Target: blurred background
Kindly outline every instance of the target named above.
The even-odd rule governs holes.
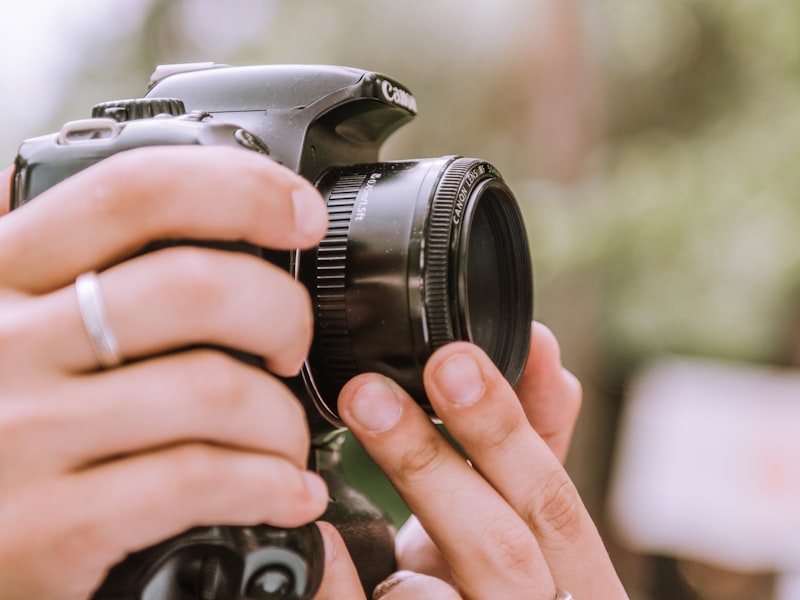
[[[792,374],[800,361],[800,170],[794,164],[800,149],[800,4],[792,0],[506,0],[467,4],[451,0],[399,3],[354,0],[289,2],[285,0],[31,0],[6,6],[0,25],[0,110],[0,163],[10,164],[22,139],[54,131],[66,120],[86,117],[95,102],[142,95],[155,64],[207,60],[236,64],[279,63],[334,63],[381,71],[406,84],[418,98],[420,116],[388,140],[382,160],[460,153],[488,159],[501,170],[523,205],[535,264],[536,316],[554,330],[562,342],[564,363],[585,383],[585,405],[567,466],[603,533],[632,599],[798,599],[794,572],[800,572],[795,544],[764,535],[766,549],[744,560],[729,557],[717,544],[694,544],[684,530],[702,531],[703,513],[670,511],[648,502],[634,519],[629,509],[671,471],[668,506],[676,507],[705,477],[681,478],[691,460],[672,452],[689,440],[679,425],[694,423],[698,455],[713,453],[722,461],[708,464],[715,473],[735,447],[754,457],[766,443],[779,448],[763,462],[777,480],[798,482],[770,488],[775,506],[799,506],[800,449],[791,434],[771,429],[742,445],[741,438],[714,434],[717,419],[728,412],[725,390],[748,390],[741,413],[748,431],[770,410],[774,380]],[[399,521],[404,509],[381,486],[356,449],[349,451],[348,472]],[[742,532],[737,543],[750,547],[761,531],[741,525],[770,507],[755,501],[722,526]],[[687,366],[673,377],[689,383],[674,390],[650,375],[675,355]],[[721,510],[755,484],[733,468],[726,493],[715,496]],[[783,415],[795,416],[800,389],[792,379],[784,387]],[[692,367],[701,362],[724,366],[711,378],[694,378]],[[640,441],[658,439],[665,422],[678,424],[659,449]],[[642,524],[665,522],[674,534],[668,541]],[[695,394],[684,413],[672,411],[688,388]],[[742,374],[757,373],[755,385],[728,385]],[[796,516],[783,531],[800,534]]]

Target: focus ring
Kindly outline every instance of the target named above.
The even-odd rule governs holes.
[[[138,98],[133,99],[109,101],[96,104],[92,110],[92,118],[104,117],[111,118],[121,122],[155,117],[160,114],[165,114],[173,116],[178,116],[186,113],[185,107],[182,100],[173,98]]]
[[[328,375],[328,382],[333,389],[338,388],[357,373],[350,337],[350,329],[347,322],[346,289],[347,253],[350,225],[355,204],[366,176],[362,173],[341,177],[333,186],[328,196],[329,229],[317,249],[316,282],[316,309],[317,317],[316,334]]]
[[[433,198],[428,225],[426,266],[424,280],[428,326],[432,351],[462,337],[452,314],[453,291],[450,286],[451,250],[454,226],[460,228],[461,218],[459,211],[465,210],[471,190],[487,167],[483,161],[469,158],[458,158],[449,165],[440,180]],[[478,167],[483,167],[476,176],[470,176]]]

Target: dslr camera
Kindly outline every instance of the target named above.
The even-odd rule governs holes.
[[[164,242],[143,249],[151,252],[166,244],[191,243],[257,255],[287,270],[309,290],[315,312],[314,340],[301,374],[287,381],[305,408],[316,451],[317,468],[340,493],[332,494],[333,516],[349,523],[372,522],[376,514],[338,480],[336,460],[319,458],[343,426],[337,411],[337,396],[343,385],[358,373],[375,371],[392,378],[432,415],[421,378],[426,360],[436,349],[454,340],[468,340],[483,348],[512,385],[518,381],[526,364],[533,307],[533,278],[527,237],[518,202],[498,171],[484,159],[450,156],[381,162],[377,154],[386,138],[417,114],[417,99],[404,85],[382,74],[348,67],[313,65],[268,65],[235,67],[210,63],[159,66],[144,97],[100,103],[93,108],[91,118],[68,122],[56,133],[27,140],[19,147],[12,187],[12,208],[18,209],[57,182],[117,152],[141,146],[203,144],[238,146],[267,155],[313,182],[327,203],[330,227],[323,241],[314,250],[277,251],[248,244],[207,241]],[[319,533],[313,525],[295,529],[220,526],[195,529],[134,554],[115,567],[94,597],[98,600],[154,600],[312,598],[319,584],[323,565]],[[389,572],[366,575],[376,555],[368,547],[355,552],[350,547],[367,591]]]

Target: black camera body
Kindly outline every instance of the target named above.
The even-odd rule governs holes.
[[[59,181],[115,153],[140,146],[199,144],[231,145],[263,153],[313,182],[327,203],[330,223],[326,238],[314,250],[281,252],[245,244],[207,243],[225,249],[250,252],[286,269],[308,288],[315,311],[315,337],[301,376],[287,381],[305,407],[315,444],[321,448],[342,425],[336,405],[340,388],[357,373],[377,371],[394,379],[431,414],[421,376],[428,357],[438,348],[454,340],[470,340],[483,348],[512,385],[518,382],[527,359],[533,304],[533,280],[528,244],[520,207],[498,171],[485,160],[455,156],[378,162],[379,149],[387,137],[417,114],[416,99],[406,87],[385,75],[353,68],[315,65],[274,65],[239,67],[200,63],[157,68],[145,97],[95,105],[92,118],[65,124],[59,133],[28,140],[20,146],[12,188],[12,208],[19,208]],[[117,566],[103,589],[118,590],[97,598],[151,598],[140,591],[122,596],[119,587],[145,589],[139,581],[158,581],[178,572],[198,572],[195,549],[210,547],[242,557],[259,556],[258,549],[229,543],[229,538],[259,540],[269,547],[274,536],[267,529],[249,537],[213,528],[180,536]],[[163,598],[310,598],[319,582],[320,545],[312,540],[310,554],[298,569],[294,560],[279,564],[277,569],[247,566],[250,573],[268,573],[267,586],[253,592],[251,582],[238,578],[234,591],[177,591],[178,587],[157,587]],[[277,547],[303,554],[315,532],[302,531],[298,542],[282,538]],[[194,556],[172,569],[173,556]],[[285,583],[305,577],[306,588]],[[158,243],[142,251],[158,250]]]
[[[138,146],[172,144],[232,144],[263,152],[313,182],[329,203],[330,232],[315,251],[283,253],[257,248],[246,249],[284,267],[306,285],[316,306],[315,340],[301,380],[291,385],[304,402],[314,434],[342,426],[335,405],[341,385],[359,372],[378,371],[393,378],[428,409],[421,375],[428,355],[452,340],[468,339],[483,347],[512,384],[518,380],[526,360],[533,298],[530,256],[522,217],[517,202],[495,168],[483,160],[451,156],[379,163],[378,153],[387,136],[416,115],[416,99],[403,85],[383,75],[346,67],[307,65],[275,65],[238,67],[204,64],[159,67],[145,98],[99,104],[93,110],[95,118],[67,123],[59,133],[26,141],[19,150],[12,200],[15,209],[62,179],[114,153]]]
[[[233,123],[251,132],[267,143],[272,158],[313,182],[328,168],[377,161],[381,145],[397,129],[416,115],[417,107],[415,97],[401,84],[383,75],[354,68],[323,65],[265,65],[238,67],[202,63],[194,65],[169,65],[156,68],[150,83],[146,98],[180,98],[188,111],[203,111]]]

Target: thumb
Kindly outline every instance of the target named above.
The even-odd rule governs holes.
[[[325,557],[324,573],[320,588],[314,600],[340,600],[344,598],[355,600],[367,600],[364,592],[355,566],[341,536],[334,526],[326,522],[317,522],[318,526],[323,538]]]

